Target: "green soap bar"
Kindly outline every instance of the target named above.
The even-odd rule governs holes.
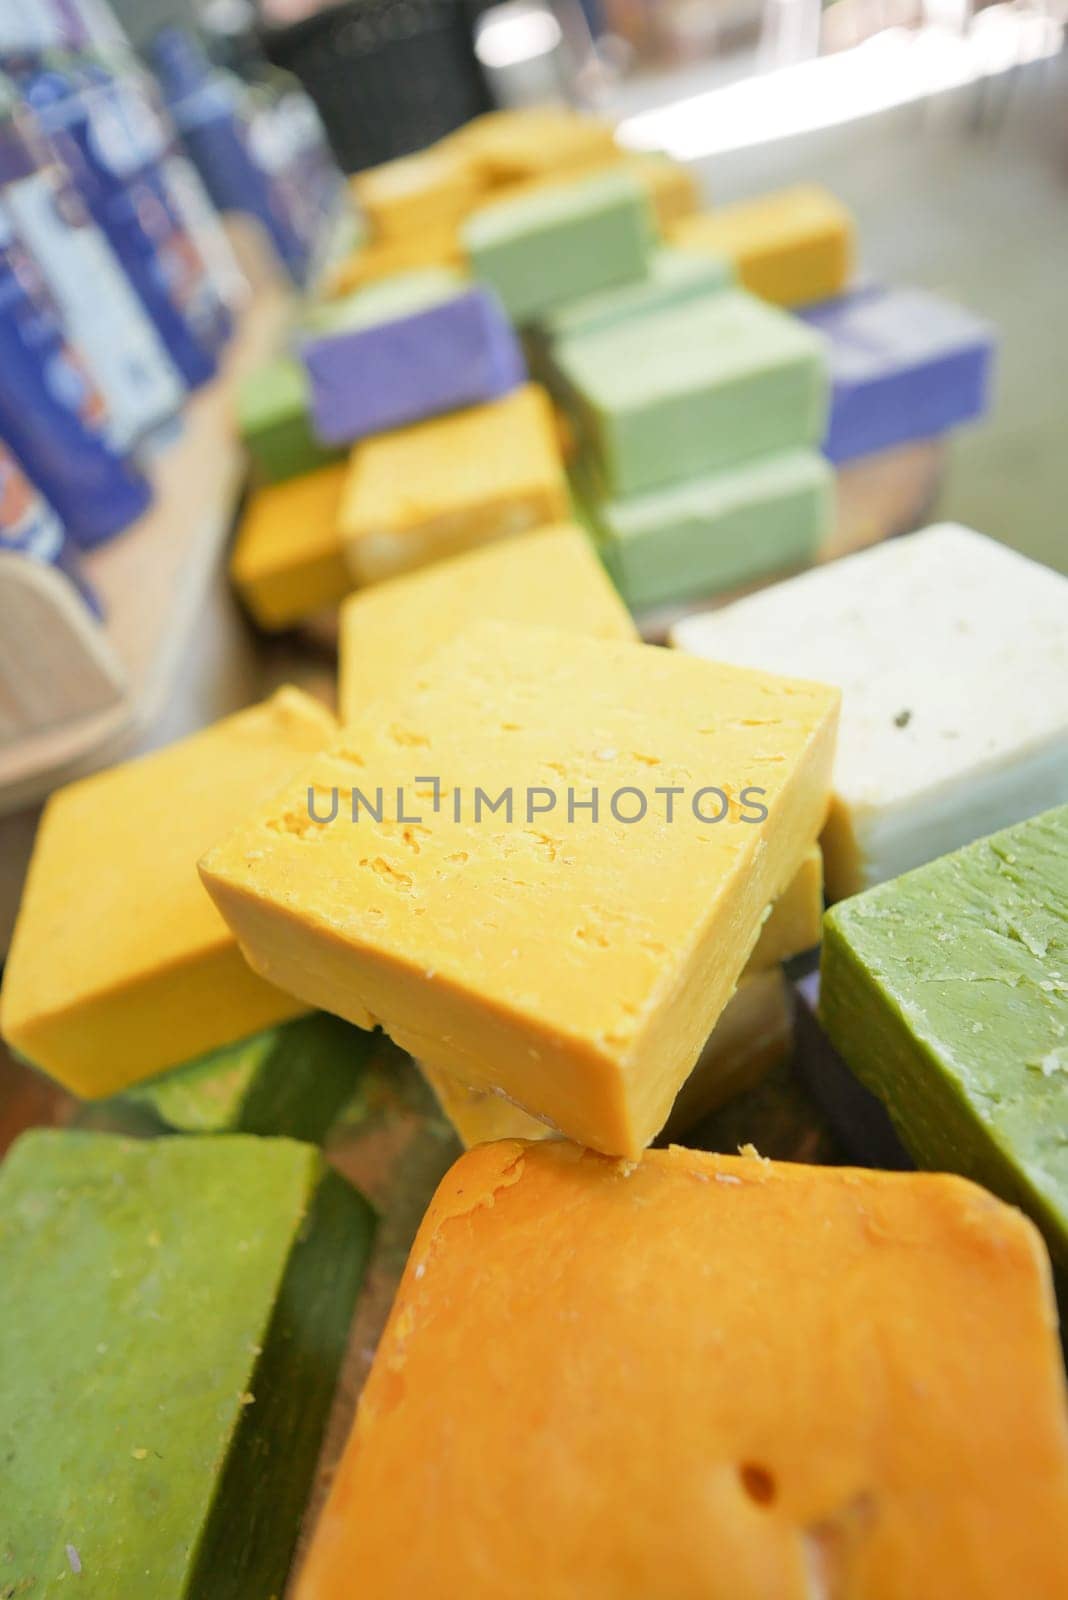
[[[0,1321],[0,1595],[77,1595],[87,1600],[264,1600],[282,1593],[374,1229],[371,1208],[309,1145],[247,1137],[131,1141],[108,1135],[45,1130],[25,1134],[0,1168],[0,1272],[7,1312]]]
[[[646,277],[572,301],[547,313],[539,325],[541,335],[550,342],[572,339],[718,291],[734,283],[734,268],[727,258],[662,247],[653,252]]]
[[[1001,831],[839,904],[825,917],[819,1014],[831,1041],[858,1078],[883,1101],[904,1143],[919,1165],[971,1177],[1032,1215],[1062,1267],[1068,1263],[1068,816],[1067,805]]]
[[[555,306],[644,276],[656,233],[645,188],[629,173],[613,171],[540,188],[519,197],[493,204],[474,213],[464,225],[463,238],[473,272],[496,291],[510,316],[519,323],[539,318]]]
[[[554,363],[590,469],[606,499],[626,495],[788,450],[818,447],[826,428],[829,389],[825,350],[819,335],[793,316],[740,290],[726,290],[555,345]]]
[[[712,473],[626,499],[589,503],[607,566],[628,605],[636,607],[686,600],[738,587],[764,576],[809,564],[829,530],[833,519],[833,473],[823,458],[812,451],[797,450]]]
[[[356,290],[350,294],[336,299],[310,304],[302,313],[298,333],[320,336],[353,331],[414,313],[462,292],[467,286],[466,276],[457,270],[441,267],[404,272]]]
[[[149,1110],[167,1127],[189,1133],[247,1132],[263,1135],[281,1135],[316,1143],[321,1142],[339,1113],[359,1087],[361,1076],[375,1046],[375,1035],[319,1011],[263,1031],[233,1045],[216,1050],[130,1090],[118,1100]]]
[[[282,355],[262,364],[243,380],[237,393],[237,418],[239,431],[261,479],[266,482],[278,482],[305,474],[341,458],[345,452],[322,445],[313,433],[310,417],[308,385],[302,364],[294,357]]]

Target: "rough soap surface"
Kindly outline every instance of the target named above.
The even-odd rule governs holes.
[[[820,1013],[833,1042],[863,1082],[884,1100],[907,1146],[922,1164],[964,1172],[1032,1212],[1058,1259],[1068,1264],[1068,805],[1018,824],[840,905],[826,918]]]
[[[10,1314],[0,1320],[0,1595],[77,1595],[85,1600],[262,1600],[281,1593],[373,1228],[370,1209],[307,1145],[242,1137],[134,1142],[108,1136],[42,1131],[24,1136],[0,1168],[0,1279]]]

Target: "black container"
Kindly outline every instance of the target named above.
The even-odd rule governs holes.
[[[274,63],[294,73],[315,102],[341,167],[348,173],[418,150],[491,106],[490,97],[473,49],[473,25],[486,0],[348,0],[286,29],[267,31],[261,36],[265,52]]]

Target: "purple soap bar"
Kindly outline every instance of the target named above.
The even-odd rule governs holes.
[[[526,369],[519,341],[499,301],[490,291],[477,286],[401,316],[343,330],[306,342],[301,353],[309,376],[312,416],[316,433],[324,445],[341,446],[363,438],[497,398],[526,381]]]
[[[823,451],[832,462],[840,463],[938,435],[982,415],[987,408],[994,337],[989,326],[958,306],[923,291],[868,287],[799,312],[802,318],[826,337],[832,378],[832,405]]]

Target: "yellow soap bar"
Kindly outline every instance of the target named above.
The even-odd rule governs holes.
[[[840,695],[834,688],[737,669],[648,646],[484,621],[467,629],[417,672],[412,683],[352,722],[285,794],[259,808],[201,863],[205,882],[256,970],[305,1001],[365,1026],[378,1021],[402,1049],[475,1087],[495,1089],[578,1141],[615,1154],[634,1155],[658,1132],[752,952],[767,906],[792,879],[825,817]]]
[[[697,1062],[675,1100],[666,1127],[667,1135],[680,1137],[700,1119],[752,1087],[785,1058],[793,1039],[792,989],[780,968],[752,972],[748,966],[735,992],[721,1014]],[[557,1132],[495,1092],[469,1087],[453,1076],[419,1063],[442,1109],[466,1147],[504,1138],[543,1139]]]
[[[404,1600],[433,1595],[483,1600],[1062,1600],[1068,1589],[1068,1443],[1064,1380],[1048,1264],[1037,1231],[1018,1213],[958,1177],[820,1167],[672,1148],[648,1152],[638,1164],[612,1162],[562,1142],[505,1141],[468,1152],[445,1176],[420,1228],[295,1592],[295,1600]]]
[[[561,107],[548,106],[508,109],[485,113],[451,134],[437,145],[461,156],[477,170],[488,184],[505,185],[546,177],[556,178],[601,165],[621,154],[615,140],[614,126],[609,121]]]
[[[341,497],[348,466],[343,462],[252,492],[242,516],[230,565],[231,577],[252,617],[265,629],[285,629],[342,600],[353,588],[340,526]]]
[[[473,163],[457,148],[439,146],[396,159],[354,175],[349,181],[350,191],[365,215],[377,240],[406,239],[425,230],[442,230],[456,225],[481,198],[486,186]]]
[[[625,152],[621,163],[646,187],[659,230],[665,236],[677,222],[699,211],[702,203],[701,191],[695,177],[687,167],[667,156],[656,152],[635,152]]]
[[[105,1096],[305,1011],[303,1003],[267,984],[245,965],[234,939],[197,878],[196,859],[251,807],[284,785],[307,759],[329,741],[337,726],[326,708],[296,689],[286,687],[264,702],[169,747],[67,786],[51,796],[40,823],[0,995],[0,1030],[10,1046],[72,1091],[87,1098]]]
[[[323,295],[328,298],[338,298],[383,279],[414,270],[442,267],[466,272],[466,255],[460,240],[458,225],[444,225],[393,238],[375,240],[353,252],[330,269],[323,286]]]
[[[781,963],[819,944],[823,911],[822,856],[818,845],[812,845],[785,891],[771,906],[738,987],[718,1019],[698,1061],[676,1098],[666,1127],[669,1133],[680,1136],[695,1122],[753,1085],[784,1058],[792,1040],[793,1012],[790,987],[781,970]],[[554,1131],[494,1091],[472,1088],[448,1074],[419,1063],[444,1110],[465,1146],[500,1138],[542,1138]]]
[[[376,697],[409,683],[420,665],[467,624],[484,619],[551,626],[604,638],[637,639],[634,623],[583,531],[573,524],[557,524],[492,544],[355,593],[342,606],[339,635],[339,715],[342,723],[354,718]]]
[[[831,193],[816,185],[803,185],[685,218],[671,227],[668,236],[671,244],[731,258],[743,287],[766,299],[783,306],[804,305],[834,296],[845,288],[853,271],[854,227],[851,214]]]
[[[571,507],[551,405],[544,391],[530,383],[497,400],[366,440],[354,447],[343,493],[340,520],[350,570],[358,582],[371,584],[500,538],[566,518]]]
[[[767,970],[819,945],[824,907],[823,857],[819,844],[813,844],[806,853],[798,870],[783,893],[770,907],[747,970],[754,972]]]

